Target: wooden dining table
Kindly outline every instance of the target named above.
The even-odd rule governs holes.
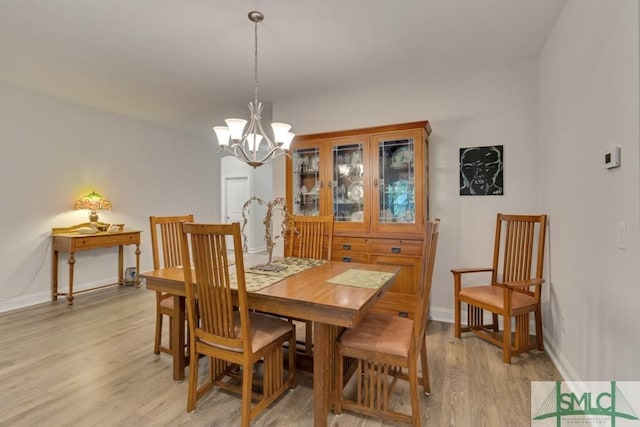
[[[327,426],[327,415],[333,404],[334,384],[334,342],[343,328],[353,328],[367,314],[375,303],[391,286],[399,270],[397,266],[328,261],[322,265],[307,269],[282,279],[273,284],[256,291],[247,291],[249,308],[278,315],[296,318],[313,322],[313,333],[314,347],[313,358],[314,426]],[[185,292],[182,266],[145,272],[141,274],[148,290],[167,292],[174,295],[174,302],[179,308],[178,318],[172,323],[172,349],[184,349],[185,339],[184,325],[185,319]],[[173,360],[173,378],[178,381],[184,379],[185,361],[184,351],[176,351]],[[345,284],[337,284],[335,278],[348,276],[357,279],[357,283]],[[376,272],[385,273],[383,283]]]

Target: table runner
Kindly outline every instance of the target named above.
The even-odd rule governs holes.
[[[278,282],[286,277],[293,275],[307,269],[322,265],[327,262],[323,260],[290,257],[276,260],[271,263],[281,265],[288,267],[280,271],[266,271],[249,268],[245,270],[245,282],[247,292],[255,292]],[[235,271],[230,273],[231,288],[237,289],[237,280]]]
[[[391,278],[394,277],[392,273],[379,272],[355,269],[350,269],[334,277],[327,281],[328,283],[372,289],[379,288]]]

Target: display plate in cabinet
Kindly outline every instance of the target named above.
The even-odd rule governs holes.
[[[347,195],[350,200],[358,202],[361,201],[364,195],[364,188],[362,183],[360,182],[356,182],[351,184],[350,184],[347,191]]]
[[[409,164],[413,162],[413,154],[408,147],[402,147],[397,150],[393,154],[391,162],[392,168],[394,164]]]

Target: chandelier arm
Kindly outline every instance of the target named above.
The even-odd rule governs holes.
[[[263,163],[270,159],[271,158],[276,156],[276,155],[281,153],[283,151],[276,147],[272,149],[271,149],[269,153],[264,157],[262,161]],[[288,153],[284,153],[284,152],[282,153],[286,154]]]
[[[270,149],[277,148],[277,144],[274,143],[268,136],[265,132],[262,126],[261,120],[257,120],[256,119],[258,130],[259,128],[260,133],[268,144],[270,148]],[[262,106],[260,104],[260,110],[262,110]],[[261,116],[257,116],[258,119],[262,117]]]
[[[247,162],[251,162],[255,160],[255,158],[250,157],[246,152],[246,151],[242,145],[242,143],[238,144],[236,144],[234,148],[236,157],[238,157],[238,151],[246,161]]]
[[[249,136],[255,134],[256,128],[256,123],[260,123],[259,122],[261,118],[260,114],[261,106],[260,104],[256,104],[250,103],[249,105],[250,115],[250,119],[249,123],[241,140],[242,144],[243,143],[248,140]],[[256,142],[254,136],[253,150],[249,150],[253,153],[254,160],[257,155],[258,144]]]
[[[234,144],[232,149],[227,147],[223,147],[219,150],[230,153],[232,155],[238,159],[239,155],[240,153],[247,163],[253,160],[247,156],[244,149],[239,145],[241,144]]]

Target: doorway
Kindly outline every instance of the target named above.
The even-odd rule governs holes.
[[[243,205],[250,197],[250,178],[248,174],[234,174],[232,175],[224,175],[222,178],[222,221],[226,223],[239,222],[242,228],[243,221],[242,214]],[[247,223],[247,235],[250,235],[251,229],[251,224]],[[226,245],[232,245],[233,243],[229,237]]]

